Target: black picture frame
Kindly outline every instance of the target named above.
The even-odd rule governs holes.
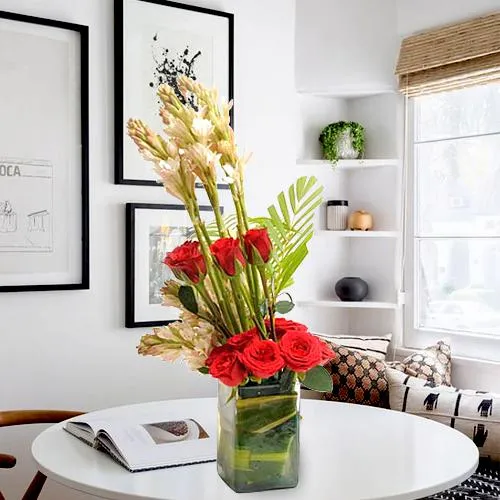
[[[115,80],[115,184],[146,186],[161,186],[161,184],[154,180],[134,179],[126,178],[124,170],[125,161],[124,154],[124,128],[128,117],[124,117],[124,2],[130,0],[114,0],[114,50],[115,64],[114,68]],[[228,74],[228,99],[234,101],[234,14],[207,8],[183,4],[166,0],[134,0],[132,1],[154,4],[202,14],[209,16],[216,16],[227,19],[228,37],[228,59],[229,63]],[[230,114],[231,124],[234,129],[234,104]],[[230,189],[227,184],[219,183],[218,189]],[[197,183],[196,188],[202,188],[201,184]]]
[[[177,320],[175,319],[144,321],[138,321],[136,317],[136,257],[136,214],[137,210],[186,211],[184,205],[170,204],[144,203],[126,203],[126,239],[125,243],[126,251],[126,269],[125,276],[126,280],[125,293],[125,327],[129,328],[146,327],[163,326]],[[213,212],[212,207],[201,205],[199,208],[201,212]],[[221,214],[224,210],[221,206]]]
[[[90,243],[89,228],[90,224],[89,207],[89,30],[88,26],[56,20],[25,15],[0,10],[0,19],[8,20],[75,32],[79,34],[80,46],[79,54],[80,60],[79,72],[80,76],[79,81],[80,100],[79,107],[80,117],[79,124],[81,132],[79,149],[80,153],[81,171],[80,175],[81,185],[81,249],[79,253],[81,260],[81,277],[79,281],[74,283],[11,285],[0,285],[0,292],[22,292],[68,290],[86,290],[90,288]]]

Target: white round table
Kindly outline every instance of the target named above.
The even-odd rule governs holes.
[[[50,478],[70,488],[108,499],[191,500],[261,499],[266,500],[361,500],[418,499],[444,490],[460,483],[473,473],[478,464],[478,451],[472,441],[457,431],[439,423],[402,413],[363,406],[320,401],[302,400],[301,405],[301,451],[299,485],[294,489],[241,494],[234,493],[218,476],[215,462],[143,472],[130,473],[110,459],[107,455],[91,448],[63,430],[61,424],[54,425],[40,434],[33,443],[32,452],[40,470]],[[103,416],[130,415],[148,413],[148,405],[164,405],[166,410],[174,405],[182,409],[186,415],[202,409],[214,425],[216,417],[216,399],[196,399],[159,402],[120,407],[94,412]]]

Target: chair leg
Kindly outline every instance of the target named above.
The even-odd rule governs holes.
[[[22,498],[22,500],[37,500],[44,485],[46,480],[46,476],[38,471],[29,486],[26,492]]]

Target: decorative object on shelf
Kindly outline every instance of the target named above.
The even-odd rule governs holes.
[[[155,173],[143,168],[140,156],[126,140],[126,116],[141,116],[156,129],[161,130],[162,122],[156,111],[160,103],[156,93],[161,84],[170,84],[182,103],[197,108],[197,102],[191,97],[186,100],[177,84],[177,76],[184,75],[207,86],[217,88],[224,99],[229,101],[233,99],[234,14],[169,1],[149,0],[115,0],[115,183],[150,186],[162,186]],[[227,183],[218,175],[219,188],[227,189]],[[231,109],[231,122],[235,118]],[[196,187],[202,189],[201,183],[197,183]]]
[[[372,230],[374,226],[373,217],[369,212],[363,210],[359,210],[350,214],[348,220],[348,226],[350,230],[354,230],[365,231]]]
[[[89,289],[89,228],[88,121],[88,27],[75,24],[0,11],[0,46],[7,48],[1,54],[0,103],[3,124],[0,151],[0,292]]]
[[[293,282],[293,274],[308,253],[307,245],[312,236],[314,211],[321,203],[322,189],[314,178],[302,177],[278,196],[278,203],[269,208],[267,217],[249,217],[244,200],[243,174],[248,158],[239,155],[230,123],[230,104],[218,104],[218,93],[182,75],[177,81],[177,87],[186,101],[195,100],[199,106],[197,110],[180,100],[174,87],[164,85],[158,90],[165,136],[157,134],[140,120],[129,120],[128,131],[145,159],[151,161],[166,190],[184,204],[194,229],[193,238],[168,252],[164,261],[176,279],[167,280],[162,290],[163,304],[180,309],[180,321],[171,323],[143,336],[138,349],[140,354],[158,356],[171,361],[182,357],[192,369],[219,379],[219,421],[217,458],[219,476],[235,491],[244,492],[293,487],[298,482],[299,440],[299,381],[311,390],[331,391],[331,379],[323,365],[335,355],[327,344],[309,332],[306,326],[275,316],[290,311],[294,304],[285,291]],[[217,167],[225,171],[236,215],[224,218],[220,211],[216,174]],[[202,183],[214,214],[215,222],[208,225],[202,220],[195,187],[196,179]],[[278,299],[283,293],[289,300]]]
[[[348,214],[348,200],[328,200],[327,203],[327,229],[330,230],[339,231],[346,230],[347,226]]]
[[[362,279],[358,277],[344,277],[337,282],[335,286],[335,291],[338,297],[341,301],[354,302],[363,301],[366,297],[368,293],[369,289],[368,284]]]
[[[163,303],[163,287],[165,282],[175,277],[172,272],[162,261],[167,252],[172,250],[189,239],[193,233],[193,228],[188,213],[183,205],[167,204],[126,203],[126,293],[125,324],[127,328],[154,326],[161,326],[180,319],[178,309]],[[203,219],[210,221],[213,217],[212,206],[200,206],[199,209]]]
[[[330,161],[334,164],[340,159],[356,159],[363,156],[364,152],[365,138],[365,132],[363,126],[355,122],[351,122],[339,121],[328,125],[322,130],[319,139],[322,145],[324,158]]]

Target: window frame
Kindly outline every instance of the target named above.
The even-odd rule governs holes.
[[[418,260],[418,244],[419,240],[416,233],[418,226],[418,219],[417,202],[419,198],[418,193],[418,176],[415,153],[417,145],[416,136],[416,109],[414,97],[406,97],[405,101],[406,111],[405,140],[405,150],[407,172],[405,189],[406,193],[405,226],[403,237],[404,253],[403,272],[404,288],[403,325],[403,348],[417,349],[425,347],[443,339],[448,339],[453,343],[453,354],[467,358],[500,362],[500,335],[462,332],[451,332],[427,328],[416,328],[415,318],[419,310],[419,305],[415,295],[418,278],[419,267]],[[483,134],[476,134],[472,137],[478,137],[492,135],[490,132]],[[457,136],[456,139],[461,139],[469,136]],[[472,235],[471,239],[475,239]]]

